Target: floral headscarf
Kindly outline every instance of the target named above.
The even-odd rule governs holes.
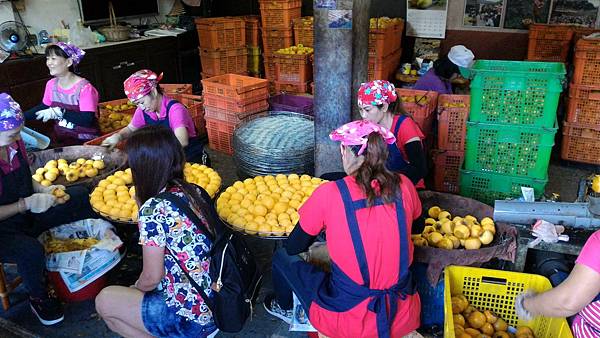
[[[377,80],[361,84],[361,85],[358,91],[358,104],[362,106],[363,105],[370,105],[377,106],[385,103],[389,104],[397,100],[397,94],[394,85],[388,81],[384,80]]]
[[[134,101],[139,99],[151,92],[153,89],[157,87],[158,83],[162,78],[163,74],[158,75],[152,71],[147,69],[143,69],[136,72],[129,77],[124,81],[124,91],[129,100]]]
[[[387,144],[393,144],[396,140],[396,139],[392,132],[385,128],[380,126],[379,125],[368,120],[363,119],[351,122],[343,125],[337,129],[331,132],[329,136],[332,141],[340,141],[343,145],[347,146],[360,145],[361,147],[357,154],[358,156],[362,155],[366,148],[367,147],[368,137],[371,133],[375,132],[381,135],[384,140]]]
[[[81,61],[85,55],[85,51],[84,51],[75,45],[70,43],[58,42],[55,44],[68,55],[69,59],[71,59],[73,63],[73,65],[78,65]]]
[[[5,93],[0,93],[0,131],[7,131],[15,129],[21,126],[24,122],[24,117],[20,106],[9,94]]]

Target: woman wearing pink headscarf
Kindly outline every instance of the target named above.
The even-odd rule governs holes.
[[[198,136],[192,118],[185,106],[162,92],[158,84],[162,77],[162,72],[159,76],[151,70],[143,69],[133,74],[124,81],[124,91],[130,101],[137,105],[133,118],[128,126],[104,140],[103,146],[113,147],[118,143],[128,137],[136,130],[149,125],[161,125],[170,128],[184,148],[187,161],[209,165],[208,155],[204,152],[203,145]]]
[[[289,323],[292,318],[292,291],[297,296],[311,323],[320,333],[332,337],[401,337],[407,335],[420,326],[420,300],[413,283],[409,268],[412,261],[413,249],[411,238],[411,224],[421,214],[421,204],[415,187],[406,176],[394,173],[387,168],[388,146],[396,141],[394,135],[387,129],[367,120],[359,120],[344,125],[331,133],[330,138],[341,143],[340,148],[344,170],[347,176],[339,180],[321,184],[299,210],[299,221],[282,248],[277,250],[273,259],[272,275],[275,294],[267,297],[264,303],[266,311],[278,318]],[[297,255],[306,251],[322,231],[325,231],[332,269],[329,273],[301,260]]]
[[[46,64],[53,78],[47,82],[42,102],[43,103],[25,113],[26,119],[31,120],[36,119],[45,122],[54,121],[53,140],[58,145],[67,145],[80,144],[95,138],[100,135],[97,125],[98,92],[88,80],[76,74],[77,67],[86,53],[74,44],[59,42],[46,48]]]
[[[83,186],[68,187],[67,194],[72,198],[60,206],[51,192],[59,186],[44,187],[32,180],[27,153],[23,142],[20,137],[20,132],[23,126],[24,117],[19,105],[8,94],[0,93],[0,244],[0,263],[16,263],[18,271],[29,293],[30,308],[43,325],[53,325],[63,320],[64,316],[60,302],[49,296],[44,282],[45,260],[44,248],[37,239],[38,235],[52,227],[84,219],[97,217],[89,205],[88,192]]]

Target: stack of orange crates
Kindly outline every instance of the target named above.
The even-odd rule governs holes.
[[[532,61],[566,62],[569,52],[573,35],[573,27],[566,25],[534,24],[529,25],[529,34],[528,53],[527,60]]]
[[[293,35],[293,21],[301,17],[302,0],[259,0],[259,4],[261,15],[262,28],[261,32],[263,45],[263,53],[265,74],[265,78],[269,81],[270,91],[274,93],[276,76],[275,72],[274,53],[280,49],[289,47],[294,44]]]
[[[561,157],[566,160],[600,165],[600,39],[581,39],[577,40],[574,57],[574,72],[569,90],[567,116],[563,126],[563,135]]]
[[[279,52],[274,52],[275,78],[275,88],[276,92],[285,92],[299,94],[304,94],[310,91],[309,85],[313,78],[312,53],[308,54],[286,54]]]
[[[468,118],[470,107],[470,95],[449,95],[445,94],[438,97],[437,115],[438,123],[437,149],[433,151],[434,173],[434,187],[436,191],[455,193],[459,193],[459,182],[460,172],[464,159],[466,124]]]
[[[248,74],[255,77],[260,77],[262,72],[261,61],[260,34],[260,20],[259,16],[254,15],[244,16],[241,18],[245,21],[246,43],[248,51],[248,57],[247,66]]]
[[[202,77],[203,79],[218,75],[231,73],[247,75],[248,51],[246,44],[246,23],[242,18],[236,17],[218,17],[216,18],[197,18],[195,21],[199,39],[199,48],[202,70]]]
[[[294,20],[293,29],[295,46],[300,44],[306,47],[314,47],[314,19],[311,15],[306,17],[302,17]]]
[[[234,74],[227,74],[202,80],[206,127],[208,134],[210,148],[231,155],[234,151],[232,141],[233,133],[236,127],[242,122],[256,117],[265,115],[268,108],[268,80]]]
[[[372,24],[369,33],[369,43],[368,78],[370,81],[379,79],[388,80],[394,74],[400,63],[400,59],[402,51],[401,44],[402,36],[404,28],[404,20],[399,18],[390,19],[388,18],[371,18]]]

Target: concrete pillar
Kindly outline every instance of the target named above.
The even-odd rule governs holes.
[[[356,95],[361,83],[367,82],[368,78],[368,44],[369,22],[370,18],[369,13],[370,12],[371,0],[355,0],[353,3],[353,55],[352,82],[352,94],[351,99],[352,111],[352,120],[356,120],[361,118],[358,108]]]
[[[358,85],[366,79],[368,51],[368,35],[369,8],[370,0],[337,0],[335,4],[336,8],[319,8],[319,0],[314,2],[314,32],[315,36],[314,75],[315,92],[314,101],[315,127],[315,175],[319,176],[327,172],[342,171],[342,167],[338,144],[330,140],[328,136],[332,130],[352,120],[352,106],[356,90],[353,87],[353,68],[355,63]],[[353,20],[352,29],[334,28],[329,28],[328,13],[333,10],[351,10]],[[353,36],[356,32],[360,32],[361,39],[355,45],[364,50],[359,53],[359,59],[354,63],[353,58]],[[354,28],[357,24],[357,17],[361,27]]]

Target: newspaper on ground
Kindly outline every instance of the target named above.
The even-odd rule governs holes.
[[[119,237],[115,234],[113,226],[107,221],[100,219],[86,219],[52,228],[39,236],[38,240],[43,244],[52,239],[76,239],[95,238],[99,241],[89,248],[84,250],[53,253],[47,255],[46,264],[48,270],[59,272],[70,292],[75,292],[88,285],[107,272],[119,262],[121,258],[118,250],[123,244]]]

